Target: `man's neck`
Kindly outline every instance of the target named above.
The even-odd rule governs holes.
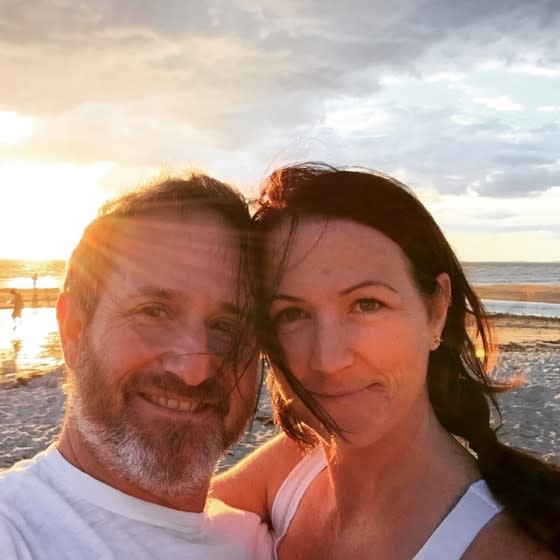
[[[209,474],[206,483],[195,489],[183,494],[163,493],[155,493],[144,488],[124,475],[109,469],[98,460],[84,441],[82,435],[67,421],[63,428],[62,433],[57,445],[58,449],[65,459],[75,467],[92,477],[124,493],[141,500],[180,511],[199,513],[203,511],[205,506],[212,472]]]

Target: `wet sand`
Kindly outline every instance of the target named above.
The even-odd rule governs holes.
[[[36,290],[32,289],[18,289],[22,296],[25,308],[48,307],[55,307],[59,291],[58,288],[37,288]],[[9,302],[11,298],[11,294],[9,288],[0,288],[0,309],[7,309],[13,307]]]

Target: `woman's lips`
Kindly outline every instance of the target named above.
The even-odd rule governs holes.
[[[311,391],[311,393],[314,397],[325,400],[345,400],[350,399],[357,396],[363,392],[372,388],[379,384],[375,383],[360,388],[341,391],[317,391]]]

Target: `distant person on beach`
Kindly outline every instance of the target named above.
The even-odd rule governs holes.
[[[239,511],[207,495],[212,473],[222,453],[240,437],[255,406],[257,390],[257,353],[250,319],[252,303],[249,274],[248,229],[250,218],[246,203],[235,189],[203,175],[194,175],[187,179],[170,179],[126,195],[105,205],[87,229],[69,260],[64,287],[57,304],[60,337],[67,366],[65,418],[59,442],[30,461],[23,461],[0,475],[0,557],[4,559],[107,558],[221,560],[267,560],[272,556],[268,527],[253,513]]]
[[[257,319],[257,332],[273,373],[268,382],[277,420],[284,432],[215,481],[214,494],[234,506],[256,512],[272,526],[278,559],[387,560],[551,559],[560,552],[560,469],[500,443],[489,420],[496,393],[509,387],[490,378],[491,330],[483,307],[467,281],[455,255],[432,217],[410,190],[393,179],[366,171],[340,170],[311,162],[277,170],[266,182],[255,205],[254,234],[259,249],[261,305]]]
[[[10,290],[11,297],[10,302],[13,307],[12,315],[13,323],[13,329],[15,330],[21,321],[21,314],[24,307],[23,297],[19,291],[15,289]]]
[[[33,284],[32,301],[32,307],[36,308],[38,305],[37,283],[37,281],[38,277],[37,272],[33,272],[32,277]]]

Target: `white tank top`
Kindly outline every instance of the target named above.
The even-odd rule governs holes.
[[[479,480],[471,485],[456,505],[440,524],[412,560],[459,560],[481,529],[503,508],[493,497],[485,481]],[[321,447],[317,447],[297,464],[281,485],[275,497],[272,508],[271,517],[274,533],[274,553],[276,558],[278,545],[286,533],[304,494],[311,483],[320,472],[327,467],[327,463]]]

